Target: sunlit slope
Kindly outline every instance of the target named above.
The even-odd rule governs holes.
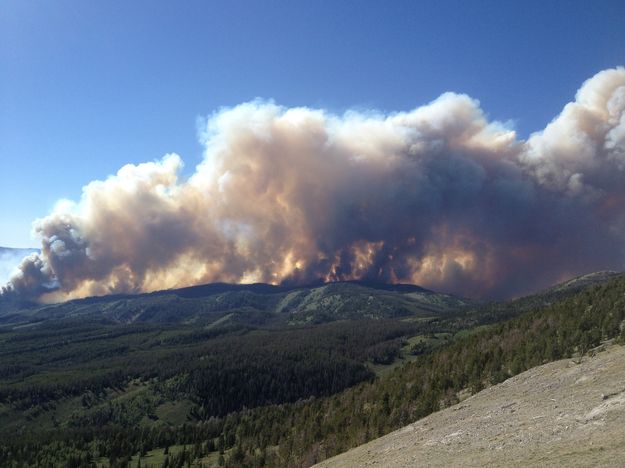
[[[196,323],[204,325],[225,319],[253,324],[290,323],[319,323],[343,319],[421,316],[425,317],[436,316],[464,307],[472,301],[445,294],[441,294],[413,285],[391,285],[363,282],[339,282],[305,287],[285,287],[263,284],[243,285],[213,284],[139,295],[117,295],[83,299],[47,306],[0,304],[0,322],[5,324],[38,321],[54,318],[82,317],[101,317],[117,323],[151,322],[156,323]]]
[[[612,346],[605,351],[584,359],[580,365],[572,359],[565,359],[534,368],[476,394],[460,403],[324,462],[319,467],[392,466],[621,466],[625,457],[625,431],[622,424],[625,414],[625,346]]]

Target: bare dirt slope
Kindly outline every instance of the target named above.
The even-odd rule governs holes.
[[[327,467],[377,466],[382,467],[409,466],[568,466],[625,466],[625,346],[611,346],[605,351],[584,359],[580,365],[570,359],[558,361],[535,368],[481,392],[456,405],[324,462],[319,465]]]

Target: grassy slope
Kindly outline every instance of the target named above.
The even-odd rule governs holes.
[[[625,347],[613,346],[581,362],[565,359],[531,369],[498,385],[489,388],[458,404],[324,462],[319,466],[343,468],[367,465],[384,466],[410,466],[417,462],[424,466],[621,466],[625,455],[625,432],[621,424],[625,415],[625,387],[621,378],[625,373]]]

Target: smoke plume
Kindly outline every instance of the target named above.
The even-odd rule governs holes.
[[[4,284],[9,281],[17,267],[25,256],[38,252],[36,249],[17,249],[0,247],[0,284]]]
[[[209,117],[201,135],[206,155],[192,176],[181,180],[182,158],[172,153],[158,161],[122,167],[117,174],[85,186],[79,202],[61,201],[49,215],[34,222],[34,230],[41,239],[42,252],[25,258],[3,292],[51,300],[115,292],[147,291],[215,281],[240,282],[301,283],[361,278],[407,282],[475,297],[503,297],[519,294],[580,273],[603,269],[623,269],[625,254],[625,68],[604,70],[583,84],[575,97],[545,129],[522,141],[509,126],[488,120],[477,101],[465,95],[448,93],[413,111],[391,114],[353,112],[337,115],[318,109],[281,107],[271,102],[257,101],[222,110]]]

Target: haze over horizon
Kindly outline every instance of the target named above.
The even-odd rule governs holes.
[[[442,8],[398,2],[382,12],[372,4],[360,9],[353,4],[266,8],[253,3],[203,5],[192,1],[185,9],[157,3],[153,10],[118,4],[118,11],[94,5],[9,2],[0,15],[1,100],[0,245],[27,246],[30,222],[44,252],[24,262],[5,290],[32,297],[71,298],[90,294],[161,289],[213,281],[290,283],[361,278],[400,281],[474,297],[507,297],[540,288],[577,274],[625,267],[625,244],[625,59],[625,7],[619,2],[601,2],[588,12],[584,2],[532,2],[522,5],[444,3]]]

